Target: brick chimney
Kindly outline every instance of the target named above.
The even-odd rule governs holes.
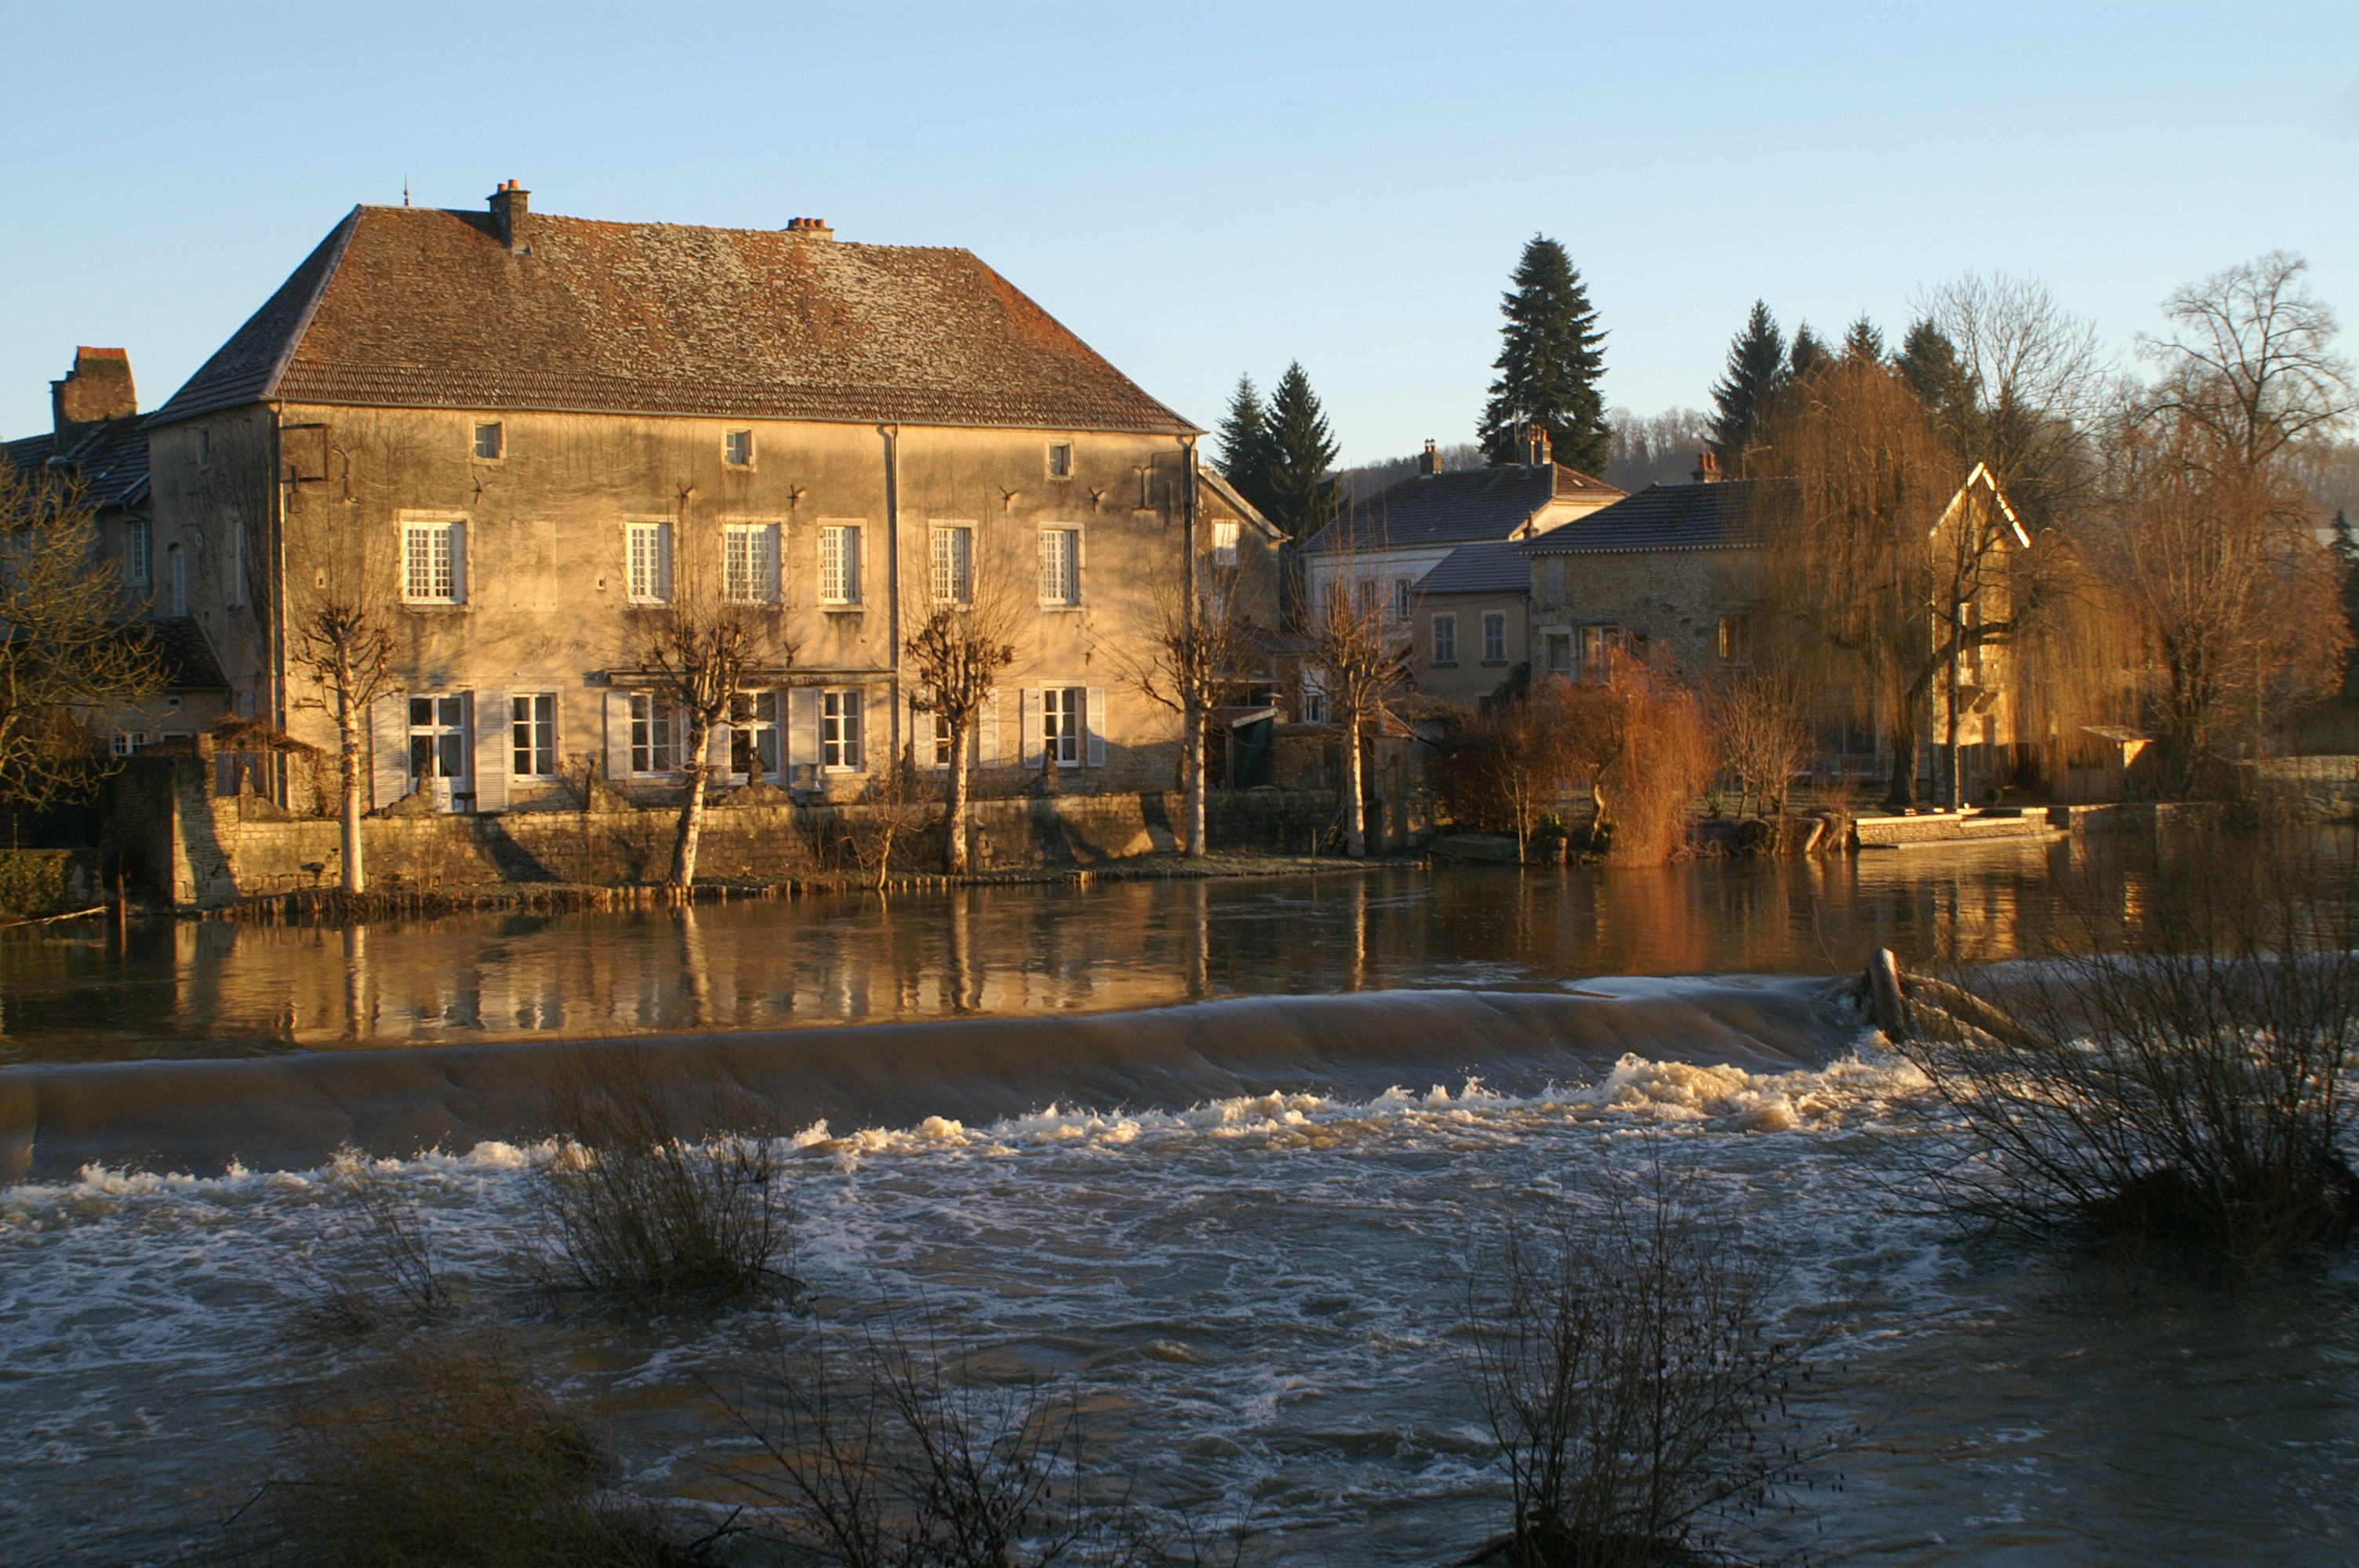
[[[823,240],[832,240],[833,232],[824,220],[814,217],[797,217],[790,219],[786,232],[799,238]]]
[[[77,427],[131,416],[138,411],[135,386],[125,349],[78,346],[73,368],[65,378],[52,381],[53,428],[60,437]]]
[[[1430,438],[1424,442],[1424,449],[1419,460],[1419,473],[1420,477],[1431,477],[1440,471],[1440,463],[1436,440]]]
[[[1521,444],[1523,464],[1528,467],[1543,467],[1552,463],[1552,447],[1546,429],[1542,425],[1535,423],[1524,427]]]
[[[1703,483],[1718,482],[1722,479],[1716,454],[1707,449],[1700,453],[1697,467],[1692,472],[1693,482]]]
[[[528,212],[529,191],[522,188],[518,181],[512,178],[504,182],[488,199],[488,205],[500,240],[514,252],[522,250],[522,233]]]

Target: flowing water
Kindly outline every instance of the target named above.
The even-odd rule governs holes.
[[[190,1158],[159,1173],[51,1167],[50,1129],[70,1120],[95,1150],[174,1119],[244,1133],[257,1086],[296,1086],[288,1149],[358,1126],[420,1208],[483,1320],[608,1423],[640,1489],[697,1497],[735,1440],[707,1390],[755,1388],[775,1342],[919,1299],[983,1373],[1071,1379],[1087,1402],[1095,1454],[1135,1473],[1156,1499],[1253,1523],[1261,1562],[1428,1565],[1452,1559],[1495,1527],[1504,1483],[1457,1360],[1463,1261],[1505,1219],[1641,1176],[1656,1158],[1788,1269],[1780,1306],[1832,1332],[1808,1410],[1828,1430],[1866,1428],[1800,1514],[1771,1522],[1768,1542],[1829,1561],[1892,1563],[2348,1563],[2359,1558],[2359,1269],[2240,1294],[2091,1285],[2037,1260],[1966,1245],[1906,1202],[1904,1113],[1921,1092],[1821,979],[1882,942],[1921,956],[2006,957],[2080,877],[2135,900],[2139,873],[2065,845],[1776,868],[1690,867],[1646,876],[1491,872],[993,892],[928,901],[729,906],[679,919],[475,920],[370,928],[356,961],[347,935],[202,925],[1,947],[15,1062],[0,1077],[27,1174],[0,1204],[0,1562],[164,1562],[194,1548],[271,1462],[270,1417],[338,1372],[347,1354],[289,1333],[331,1184],[312,1160]],[[499,1137],[505,1065],[548,1056],[529,1037],[642,1034],[661,1071],[752,1085],[780,1102],[804,1278],[818,1315],[552,1316],[520,1282],[536,1232],[528,1131]],[[408,1096],[464,1130],[440,1152],[399,1148]]]

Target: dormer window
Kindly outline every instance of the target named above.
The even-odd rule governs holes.
[[[473,456],[479,460],[498,460],[504,456],[504,427],[500,422],[478,422],[473,427]]]
[[[728,466],[749,467],[753,466],[754,449],[753,432],[749,429],[729,430],[723,434],[723,460]]]
[[[1073,471],[1073,449],[1071,442],[1052,442],[1047,446],[1047,471],[1049,478],[1061,480],[1071,478]]]

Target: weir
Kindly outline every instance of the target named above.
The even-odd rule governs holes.
[[[724,1098],[759,1101],[786,1132],[825,1119],[838,1129],[909,1125],[931,1114],[984,1122],[1061,1104],[1109,1108],[1180,1108],[1214,1098],[1299,1091],[1360,1097],[1477,1078],[1509,1093],[1588,1079],[1625,1054],[1771,1072],[1825,1064],[1850,1045],[1860,1022],[1832,1000],[1842,981],[1725,979],[1615,984],[1611,993],[1419,990],[1231,1000],[1166,1009],[1079,1017],[1001,1019],[295,1054],[256,1058],[83,1064],[0,1068],[0,1181],[59,1178],[89,1164],[211,1173],[235,1161],[251,1169],[310,1168],[343,1142],[383,1156],[544,1136],[551,1076],[572,1062],[636,1055],[690,1126]]]

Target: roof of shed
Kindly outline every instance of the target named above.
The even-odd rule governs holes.
[[[1351,506],[1305,543],[1305,553],[1395,548],[1508,538],[1551,502],[1564,500],[1611,501],[1626,492],[1563,464],[1505,466],[1413,476]]]
[[[5,443],[6,462],[23,473],[41,470],[52,474],[71,474],[82,481],[88,503],[95,510],[127,508],[143,503],[148,495],[148,438],[140,420],[133,416],[70,427],[62,446],[52,432]]]
[[[253,317],[150,418],[158,425],[268,399],[362,406],[549,410],[1183,434],[1195,427],[1137,386],[968,250],[847,243],[808,230],[753,231],[524,214],[510,248],[487,212],[363,205],[348,215]]]
[[[1789,480],[1757,480],[1649,485],[1646,490],[1515,546],[1525,555],[1634,552],[1740,548],[1766,544],[1766,502],[1790,485]]]
[[[1529,591],[1530,562],[1511,541],[1484,541],[1459,546],[1413,585],[1419,595],[1449,593],[1507,593]]]

